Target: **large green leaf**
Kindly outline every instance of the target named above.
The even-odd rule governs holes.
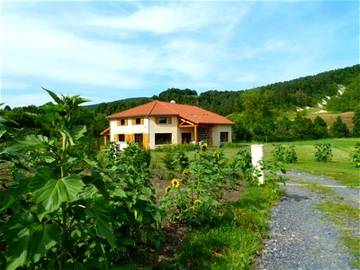
[[[86,210],[86,212],[89,216],[94,218],[95,220],[95,227],[96,235],[102,238],[107,240],[112,247],[113,248],[117,247],[116,246],[116,239],[114,233],[113,227],[111,221],[111,215],[108,202],[107,202],[103,200],[98,200],[92,207]]]
[[[52,91],[43,87],[41,88],[46,91],[53,99],[56,103],[60,104],[63,103],[61,99]]]
[[[56,224],[34,224],[33,225],[25,227],[18,231],[18,233],[10,244],[9,251],[7,258],[8,264],[6,270],[12,270],[25,265],[29,264],[31,262],[38,262],[46,253],[50,249],[55,246],[58,240],[59,236],[59,230]]]
[[[39,207],[40,210],[43,214],[52,212],[58,209],[63,202],[68,202],[72,201],[76,199],[78,194],[83,188],[84,184],[80,176],[76,175],[70,175],[60,179],[52,179],[48,181],[45,185],[33,193],[34,198]]]

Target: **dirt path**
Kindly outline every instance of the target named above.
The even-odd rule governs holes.
[[[325,218],[325,213],[317,209],[316,205],[330,198],[326,198],[320,193],[312,192],[305,186],[303,181],[311,182],[319,185],[325,185],[335,191],[337,195],[341,196],[344,202],[350,205],[359,207],[359,189],[353,189],[341,186],[330,179],[319,177],[306,173],[290,171],[287,176],[291,179],[286,187],[286,194],[278,205],[273,209],[270,226],[270,238],[265,242],[265,246],[262,253],[256,261],[255,266],[259,270],[279,270],[284,269],[288,270],[297,269],[338,270],[357,269],[352,266],[352,258],[342,240],[343,234],[334,223]],[[354,234],[359,235],[360,228],[353,228]],[[353,227],[360,227],[359,223],[353,225]]]

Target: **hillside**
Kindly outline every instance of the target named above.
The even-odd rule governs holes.
[[[360,103],[360,65],[353,66],[329,71],[288,81],[271,84],[264,86],[246,90],[228,91],[209,90],[198,94],[195,90],[171,88],[152,97],[133,99],[126,99],[107,103],[103,103],[93,106],[96,111],[108,114],[147,102],[153,99],[159,99],[165,101],[175,100],[180,103],[193,104],[223,115],[228,115],[245,110],[247,105],[252,102],[251,100],[259,98],[275,112],[282,111],[296,111],[296,107],[317,107],[324,99],[331,98],[327,105],[332,111],[337,111],[341,112],[354,110],[355,106]],[[343,95],[338,94],[339,86],[344,88]]]

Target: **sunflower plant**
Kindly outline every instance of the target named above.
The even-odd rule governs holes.
[[[97,156],[86,148],[86,126],[76,124],[75,120],[79,107],[85,100],[77,96],[59,96],[49,90],[48,92],[55,102],[43,106],[44,114],[37,116],[43,125],[41,133],[27,136],[19,142],[3,131],[3,137],[8,135],[7,143],[0,143],[0,163],[8,163],[10,174],[5,178],[0,173],[0,269],[12,270],[17,268],[26,269],[108,269],[126,262],[134,250],[158,243],[161,218],[155,199],[155,193],[149,178],[148,157],[145,151],[135,145],[131,145],[121,153],[101,153]],[[0,131],[3,125],[1,120]]]
[[[233,188],[236,181],[232,173],[231,164],[224,156],[222,150],[208,151],[201,149],[196,152],[194,156],[189,162],[188,168],[183,172],[181,180],[177,179],[173,179],[167,189],[161,205],[167,214],[169,221],[180,222],[192,226],[199,226],[207,224],[209,225],[216,221],[222,214],[222,201],[224,192],[229,189]]]

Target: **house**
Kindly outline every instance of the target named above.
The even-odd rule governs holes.
[[[109,128],[103,131],[102,135],[109,138],[111,142],[116,142],[121,145],[125,145],[130,142],[135,142],[141,144],[146,148],[153,149],[161,145],[172,144],[207,142],[209,145],[218,146],[221,144],[231,142],[233,122],[222,116],[195,106],[174,103],[174,101],[166,102],[156,100],[139,106],[107,116],[110,124]]]

